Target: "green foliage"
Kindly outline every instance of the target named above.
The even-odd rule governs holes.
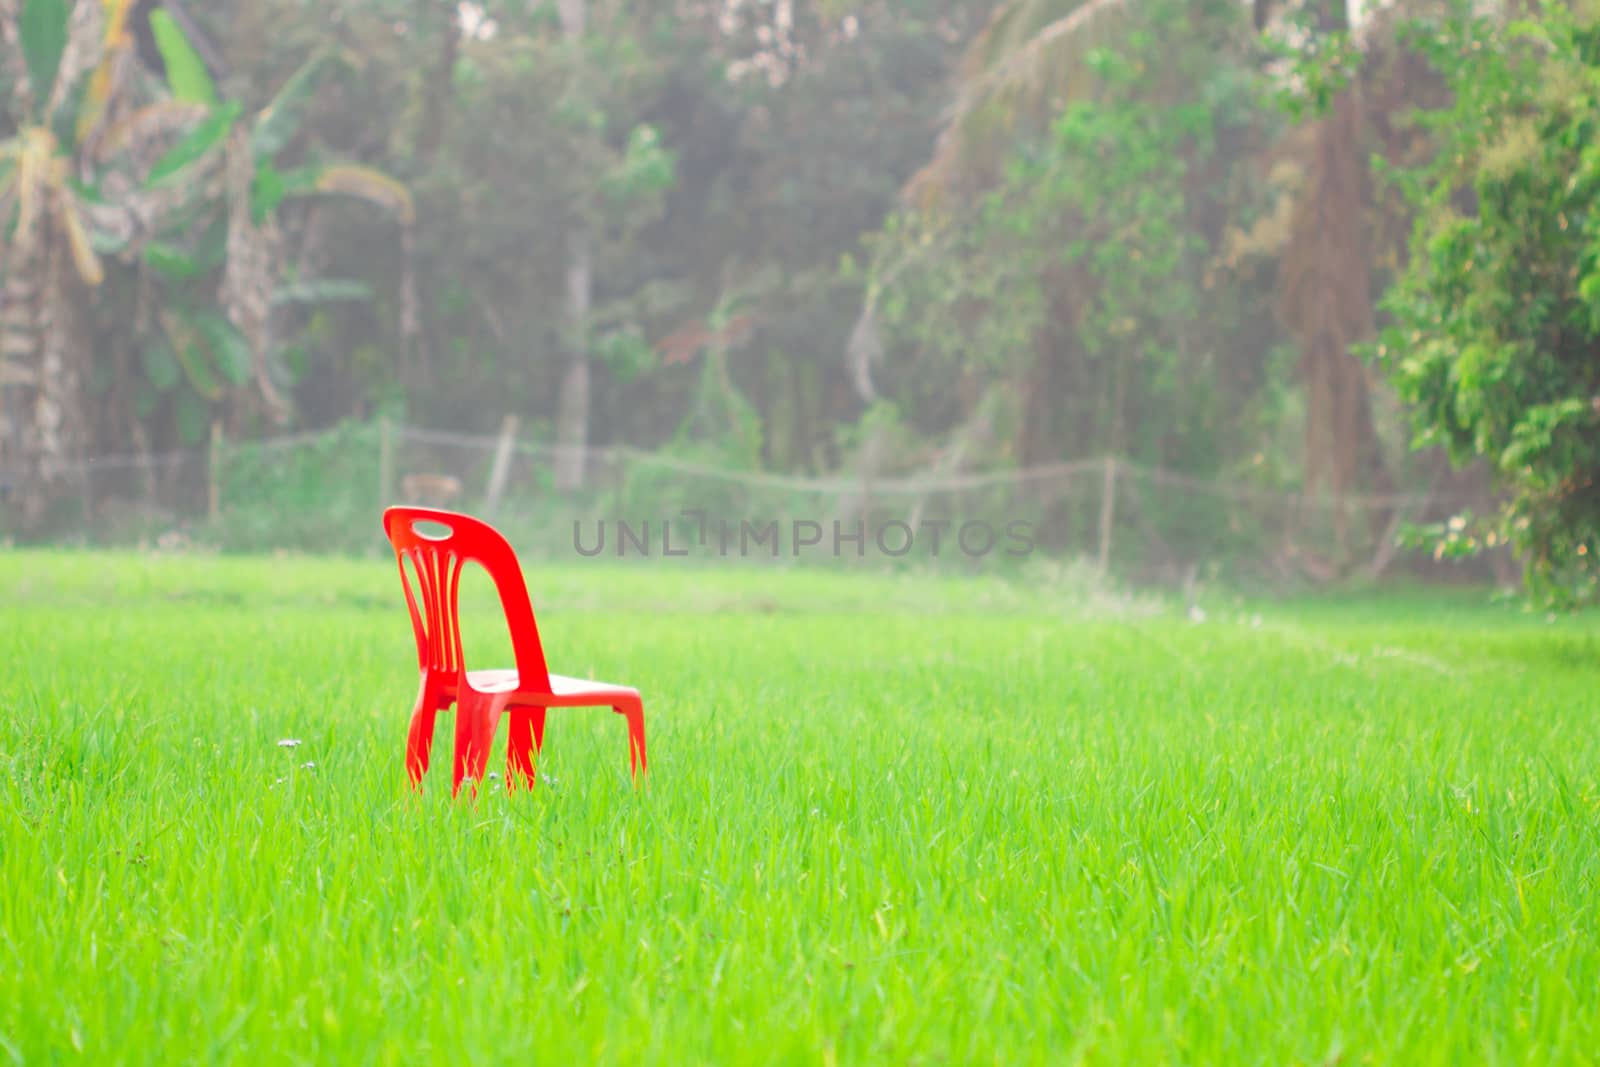
[[[215,106],[218,102],[217,91],[205,64],[182,29],[169,13],[156,6],[149,13],[149,25],[160,53],[174,99],[180,102]]]
[[[72,5],[66,0],[22,0],[17,29],[18,37],[36,107],[42,109],[51,93],[69,37],[69,25]]]
[[[163,325],[173,353],[184,371],[186,380],[197,393],[209,400],[221,399],[222,386],[215,373],[205,338],[191,314],[180,309],[172,309],[162,317]]]
[[[147,188],[158,187],[164,183],[179,180],[192,167],[209,160],[213,153],[221,149],[234,124],[242,113],[243,105],[237,101],[230,101],[217,109],[185,135],[183,139],[157,161],[146,176],[145,183]]]
[[[192,390],[181,390],[176,395],[174,410],[175,424],[180,442],[187,447],[197,446],[205,440],[210,425],[211,409],[206,398],[199,392]]]
[[[674,179],[674,158],[672,152],[664,147],[655,128],[647,124],[640,124],[631,131],[622,158],[613,169],[602,177],[599,188],[613,208],[624,208],[634,201],[669,189]]]
[[[1454,105],[1426,117],[1442,142],[1436,157],[1413,175],[1422,213],[1412,240],[1414,258],[1384,302],[1394,321],[1373,351],[1412,408],[1417,444],[1443,444],[1457,460],[1486,457],[1512,495],[1502,514],[1457,533],[1456,547],[1511,541],[1528,559],[1532,591],[1553,604],[1593,601],[1600,589],[1594,562],[1600,539],[1600,373],[1593,355],[1600,340],[1600,185],[1600,14],[1592,5],[1573,11],[1553,6],[1534,20],[1501,26],[1458,5],[1439,21],[1413,26],[1412,37],[1451,83]]]
[[[1216,4],[1193,12],[1159,4],[1143,10],[1119,46],[1090,49],[1084,58],[1094,89],[1061,105],[1038,137],[1023,139],[1005,158],[997,182],[951,215],[892,218],[878,237],[873,281],[880,320],[897,350],[920,370],[905,399],[931,405],[969,374],[1023,380],[1042,362],[1056,362],[1074,383],[1063,395],[1061,446],[1068,455],[1110,449],[1148,461],[1216,470],[1216,444],[1234,422],[1209,376],[1193,364],[1207,343],[1195,331],[1205,303],[1216,304],[1219,294],[1207,292],[1206,260],[1215,251],[1194,225],[1195,215],[1228,207],[1212,174],[1227,173],[1216,142],[1256,120],[1250,80],[1233,75],[1234,58],[1217,52],[1237,12]]]
[[[373,290],[366,282],[354,279],[317,278],[309,280],[286,283],[275,288],[272,299],[273,305],[326,303],[331,302],[358,302],[373,299]]]
[[[252,152],[258,164],[267,164],[282,151],[301,129],[319,78],[335,60],[329,53],[319,53],[304,64],[288,79],[273,98],[258,114],[252,124],[250,139]]]
[[[208,348],[213,361],[224,378],[235,387],[242,387],[251,379],[252,357],[248,342],[230,322],[217,311],[206,309],[195,314],[195,323]]]
[[[144,262],[163,277],[176,281],[184,281],[198,276],[206,269],[196,257],[185,250],[163,240],[152,240],[145,245],[142,254]]]
[[[332,64],[332,55],[321,50],[292,74],[265,107],[247,118],[244,102],[231,98],[219,104],[202,60],[171,17],[157,9],[151,24],[166,63],[168,103],[204,103],[210,110],[162,153],[144,176],[144,190],[179,195],[180,205],[157,218],[155,235],[144,241],[140,255],[158,284],[151,289],[161,327],[154,337],[140,339],[140,366],[146,378],[134,395],[137,418],[152,419],[161,411],[152,398],[175,389],[178,397],[167,409],[179,444],[198,444],[210,423],[210,405],[236,397],[257,379],[257,358],[269,380],[290,385],[299,377],[277,351],[286,347],[281,339],[260,354],[229,318],[230,310],[215,307],[215,293],[229,255],[227,211],[233,190],[218,184],[225,143],[241,122],[248,122],[255,165],[248,195],[253,223],[263,225],[291,196],[333,192],[377,200],[410,216],[409,192],[380,171],[348,166],[329,167],[314,158],[295,167],[280,168],[271,156],[284,149],[301,128],[319,75]],[[274,306],[370,299],[372,288],[364,282],[308,279],[274,289]],[[279,271],[279,263],[267,262],[267,271]]]
[[[1268,55],[1287,65],[1292,76],[1280,80],[1274,90],[1275,103],[1297,123],[1324,115],[1333,99],[1351,84],[1362,62],[1362,53],[1348,30],[1320,25],[1325,21],[1323,9],[1328,2],[1342,4],[1347,0],[1314,0],[1310,3],[1301,3],[1292,8],[1285,29],[1295,32],[1296,41],[1285,34],[1264,33],[1262,42]]]
[[[636,327],[631,326],[604,332],[592,341],[590,351],[593,356],[605,365],[619,383],[626,383],[655,367],[657,363],[657,357],[646,339]]]
[[[379,444],[377,424],[348,421],[315,440],[287,449],[275,447],[271,443],[229,442],[219,470],[220,493],[225,506],[221,519],[209,532],[223,548],[247,551],[325,546],[324,550],[360,554],[373,547],[375,536],[374,513]]]
[[[164,335],[157,334],[148,339],[141,349],[141,362],[148,381],[158,391],[165,392],[176,386],[184,372],[178,361],[171,344]]]

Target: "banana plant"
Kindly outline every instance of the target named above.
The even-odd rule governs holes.
[[[0,463],[12,471],[25,529],[38,521],[83,429],[77,416],[84,362],[70,340],[82,324],[79,292],[102,286],[106,276],[102,256],[125,249],[136,217],[153,217],[162,208],[158,201],[107,203],[84,166],[86,145],[101,133],[109,104],[127,79],[132,49],[126,26],[132,0],[0,0],[0,63],[9,87],[4,99],[17,132],[0,144],[0,295]]]
[[[203,109],[203,117],[147,171],[140,188],[149,196],[174,188],[190,191],[176,225],[142,247],[141,258],[168,290],[159,335],[150,340],[144,362],[150,388],[158,392],[186,381],[192,391],[179,395],[177,411],[180,432],[191,441],[204,429],[195,401],[220,399],[228,387],[254,382],[275,421],[286,421],[290,411],[287,395],[294,373],[270,334],[272,308],[285,303],[366,297],[365,287],[346,281],[316,278],[282,286],[283,239],[277,221],[278,208],[286,201],[305,196],[342,195],[382,205],[407,227],[415,220],[412,199],[403,184],[370,167],[319,161],[283,170],[275,161],[300,130],[307,104],[320,78],[342,58],[332,50],[316,55],[289,78],[267,106],[249,117],[237,101],[221,101],[203,62],[176,24],[156,34],[168,72],[174,102]],[[209,302],[202,286],[222,274],[214,295],[222,314],[203,310]],[[153,404],[147,392],[140,405]]]
[[[6,280],[0,322],[5,334],[0,381],[43,387],[40,376],[49,325],[62,295],[58,281],[46,269],[55,252],[65,250],[80,281],[92,288],[105,279],[99,252],[116,242],[91,237],[89,193],[76,179],[72,150],[93,130],[74,121],[75,90],[87,70],[101,67],[107,38],[114,36],[129,4],[79,3],[74,9],[64,0],[23,0],[19,13],[9,0],[0,10],[7,40],[11,80],[10,107],[18,132],[0,144],[0,263]],[[110,74],[100,77],[98,91],[110,91]]]
[[[13,419],[0,438],[0,453],[25,468],[65,455],[82,372],[66,338],[80,329],[94,292],[106,283],[106,255],[134,261],[146,247],[147,236],[177,226],[198,190],[181,182],[137,184],[127,178],[167,142],[205,120],[216,97],[196,89],[195,57],[166,11],[151,11],[150,24],[164,57],[167,78],[161,83],[139,66],[129,19],[137,5],[132,0],[23,0],[0,0],[0,40],[9,46],[0,57],[10,68],[10,104],[18,133],[0,144],[0,268],[5,278],[0,324],[4,329],[0,385],[34,390],[8,409],[33,415]],[[56,268],[64,259],[72,271]]]
[[[141,340],[144,377],[133,396],[136,417],[148,419],[169,392],[180,437],[193,444],[204,434],[213,404],[254,382],[272,417],[285,421],[294,374],[270,338],[271,309],[284,303],[362,298],[366,290],[351,282],[315,278],[280,287],[283,242],[276,219],[280,204],[297,197],[339,195],[377,202],[410,226],[414,207],[405,186],[368,167],[322,162],[281,169],[275,159],[297,135],[318,80],[342,58],[331,51],[315,56],[287,80],[270,104],[253,114],[219,94],[206,64],[179,24],[159,7],[149,10],[149,27],[163,61],[159,79],[140,68],[129,22],[136,0],[0,0],[0,63],[10,62],[10,105],[19,132],[0,144],[0,265],[6,283],[0,313],[0,387],[36,388],[57,411],[72,410],[76,388],[63,326],[106,281],[106,255],[136,264],[151,284],[140,288],[154,328]],[[23,451],[68,452],[67,443],[34,434]],[[0,411],[38,408],[38,397],[30,396]],[[0,460],[12,450],[0,432]]]

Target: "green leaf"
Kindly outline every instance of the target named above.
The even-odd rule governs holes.
[[[177,394],[175,413],[176,425],[183,444],[193,447],[205,441],[209,427],[210,408],[204,397],[191,390],[185,390]]]
[[[46,117],[59,144],[66,146],[77,144],[77,124],[79,116],[87,113],[86,101],[88,97],[91,79],[80,75],[76,82],[69,85],[53,113]]]
[[[182,370],[167,338],[158,335],[150,340],[141,350],[141,360],[148,383],[156,390],[162,392],[168,391],[178,384],[182,376]]]
[[[276,208],[286,194],[286,188],[283,174],[268,162],[258,161],[250,192],[252,220],[259,227]]]
[[[285,370],[291,383],[301,381],[309,368],[310,360],[309,354],[303,345],[291,345],[280,350],[276,355],[276,359]]]
[[[346,164],[338,164],[317,169],[314,173],[314,185],[307,191],[319,194],[338,194],[366,200],[393,213],[406,226],[415,221],[415,206],[410,193],[405,185],[383,172],[370,167]],[[300,195],[302,190],[293,187],[288,190],[289,195]]]
[[[630,327],[608,332],[595,339],[593,350],[595,357],[608,368],[620,383],[630,382],[644,372],[656,365],[655,353],[643,336],[635,327]]]
[[[253,364],[253,358],[249,342],[237,328],[221,314],[213,311],[202,311],[195,316],[195,323],[210,348],[215,363],[227,380],[236,386],[243,386],[249,381]]]
[[[305,304],[344,301],[362,301],[371,299],[374,295],[371,287],[362,281],[347,279],[313,279],[306,281],[287,283],[277,288],[272,295],[271,302],[273,306],[295,303]]]
[[[218,103],[215,87],[203,60],[195,50],[182,29],[167,11],[157,7],[149,14],[149,23],[166,70],[168,85],[173,95],[179,102],[204,104],[214,106]]]
[[[204,272],[204,268],[195,258],[183,250],[166,242],[152,241],[145,246],[143,257],[145,263],[167,278],[179,281],[190,279]]]
[[[314,93],[318,77],[333,58],[330,54],[324,53],[307,61],[288,79],[276,95],[258,115],[252,125],[250,142],[253,155],[259,164],[274,156],[294,138],[303,120],[305,107]]]
[[[88,236],[89,244],[95,253],[104,256],[119,253],[125,249],[130,242],[130,235],[121,234],[93,229],[88,229]]]
[[[222,145],[242,110],[238,102],[230,101],[197,126],[161,158],[151,170],[145,182],[145,188],[151,188],[200,161]]]
[[[1582,301],[1593,306],[1600,306],[1600,271],[1584,276],[1578,287],[1578,295]]]
[[[140,381],[135,383],[133,395],[133,405],[136,416],[141,419],[148,419],[154,412],[159,403],[159,395],[147,381]]]
[[[310,162],[303,166],[279,172],[284,185],[285,195],[301,195],[315,191],[327,167],[319,162]]]
[[[315,191],[317,183],[324,169],[319,166],[307,166],[284,171],[279,170],[269,162],[258,163],[251,191],[253,220],[258,226],[277,208],[284,198]]]
[[[182,312],[168,311],[160,314],[161,322],[175,356],[182,368],[189,383],[207,399],[218,399],[222,392],[221,385],[212,372],[206,356],[204,336],[195,322]]]
[[[50,96],[68,40],[71,5],[67,0],[23,0],[17,28],[19,41],[36,104],[41,107]]]
[[[227,220],[224,214],[219,214],[211,223],[199,240],[194,256],[202,270],[207,271],[222,266],[226,259],[227,251]]]

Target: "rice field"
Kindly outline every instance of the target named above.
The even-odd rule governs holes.
[[[416,795],[402,766],[416,655],[392,562],[6,551],[0,567],[0,1062],[480,1063],[1067,1064],[1593,1064],[1600,1039],[1600,634],[1591,618],[1547,620],[1476,591],[1258,604],[1212,595],[1199,622],[1178,603],[1100,595],[1045,572],[1028,581],[575,565],[528,570],[551,670],[637,686],[644,693],[651,773],[631,784],[623,719],[600,709],[552,709],[534,792],[449,798],[450,716],[441,715],[435,765]],[[462,595],[469,666],[510,666],[509,645],[486,579],[474,574]]]

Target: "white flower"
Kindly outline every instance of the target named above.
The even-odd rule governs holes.
[[[302,740],[289,738],[291,739],[283,739],[277,742],[278,747],[287,748],[292,748],[297,747],[302,744]]]

